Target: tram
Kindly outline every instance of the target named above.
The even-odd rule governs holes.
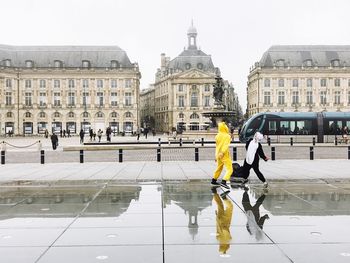
[[[271,139],[271,142],[288,142],[292,136],[295,142],[312,142],[313,137],[317,138],[317,143],[329,142],[333,142],[336,136],[342,134],[342,129],[346,126],[350,129],[350,112],[269,112],[265,112],[256,114],[246,121],[241,129],[239,137],[241,142],[245,142],[254,136],[254,134],[258,131],[267,136]]]

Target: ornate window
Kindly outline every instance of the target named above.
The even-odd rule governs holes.
[[[83,114],[83,118],[88,118],[89,117],[89,113],[87,112],[83,112],[82,116]]]
[[[284,87],[284,79],[279,79],[278,82],[278,87]]]
[[[190,119],[199,119],[199,115],[196,113],[194,113],[190,115]]]
[[[111,115],[112,118],[117,118],[118,116],[117,112],[112,112]]]
[[[54,118],[59,118],[61,116],[59,112],[55,112],[54,114]]]
[[[264,87],[270,87],[270,79],[269,78],[265,78],[264,81]]]
[[[26,118],[31,118],[32,116],[33,115],[29,112],[26,112],[25,115]]]
[[[13,113],[11,112],[7,112],[6,115],[7,118],[12,118],[13,117]]]
[[[298,79],[293,79],[292,82],[292,87],[298,87],[299,85],[298,86],[299,82],[298,84]]]
[[[179,113],[179,118],[183,119],[185,117],[184,114],[185,113]]]
[[[126,112],[125,115],[126,118],[132,118],[132,113],[130,112]]]
[[[39,118],[45,118],[46,116],[45,112],[40,112],[39,114]]]
[[[69,118],[74,118],[75,116],[76,115],[72,112],[69,112],[68,115]]]
[[[185,66],[185,67],[187,70],[191,68],[191,64],[190,63],[186,63]]]
[[[203,64],[202,63],[198,63],[197,66],[198,69],[203,69]]]
[[[96,113],[96,117],[99,118],[103,118],[104,116],[104,114],[100,111]]]

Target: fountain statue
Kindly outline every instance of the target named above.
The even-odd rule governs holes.
[[[208,112],[204,112],[201,114],[205,117],[207,117],[211,120],[212,124],[212,128],[217,127],[217,123],[224,121],[228,118],[234,116],[235,116],[235,112],[231,111],[226,111],[225,108],[223,97],[225,92],[224,89],[224,85],[223,80],[218,72],[215,78],[216,82],[213,85],[214,89],[213,90],[214,106],[212,111]]]

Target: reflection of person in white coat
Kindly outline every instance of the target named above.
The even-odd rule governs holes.
[[[254,171],[258,177],[264,184],[265,187],[269,186],[268,185],[265,178],[259,169],[259,157],[266,161],[269,159],[264,153],[261,143],[260,143],[264,138],[263,134],[256,132],[253,139],[248,140],[246,144],[246,149],[247,151],[246,156],[243,167],[243,171],[242,173],[244,178],[247,179],[249,176],[250,170],[252,167]]]
[[[264,223],[266,219],[269,219],[269,217],[266,213],[264,216],[260,217],[260,213],[259,209],[263,202],[265,198],[264,194],[259,197],[256,202],[254,206],[252,206],[250,202],[248,193],[245,191],[243,195],[242,202],[243,207],[246,213],[247,218],[247,222],[246,226],[247,230],[250,234],[255,236],[256,240],[260,240],[263,236],[263,231],[262,231]]]

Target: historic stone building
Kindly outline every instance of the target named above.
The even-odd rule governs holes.
[[[42,133],[46,130],[57,133],[61,130],[68,130],[72,133],[79,133],[80,128],[88,132],[89,128],[96,130],[100,129],[105,130],[109,125],[114,132],[132,132],[137,128],[139,121],[138,111],[139,85],[141,76],[137,63],[131,63],[125,51],[116,46],[14,46],[0,45],[0,134],[11,132],[15,134],[35,134]]]
[[[279,111],[294,112],[305,112],[310,111],[314,112],[327,111],[350,111],[350,46],[272,46],[263,55],[260,61],[256,63],[251,69],[248,77],[247,94],[247,112],[249,116],[259,112],[275,112]]]
[[[151,84],[149,88],[141,90],[140,95],[140,123],[141,127],[154,129],[155,127],[155,90],[153,85]]]
[[[157,70],[154,87],[155,91],[155,124],[158,131],[168,132],[175,128],[178,130],[202,130],[207,128],[210,123],[208,118],[203,117],[201,113],[210,110],[213,106],[214,101],[212,97],[213,85],[215,82],[215,77],[219,70],[214,67],[211,56],[206,54],[197,47],[197,29],[192,25],[188,30],[187,34],[188,38],[188,45],[180,55],[171,60],[163,54],[161,54],[161,67]]]

